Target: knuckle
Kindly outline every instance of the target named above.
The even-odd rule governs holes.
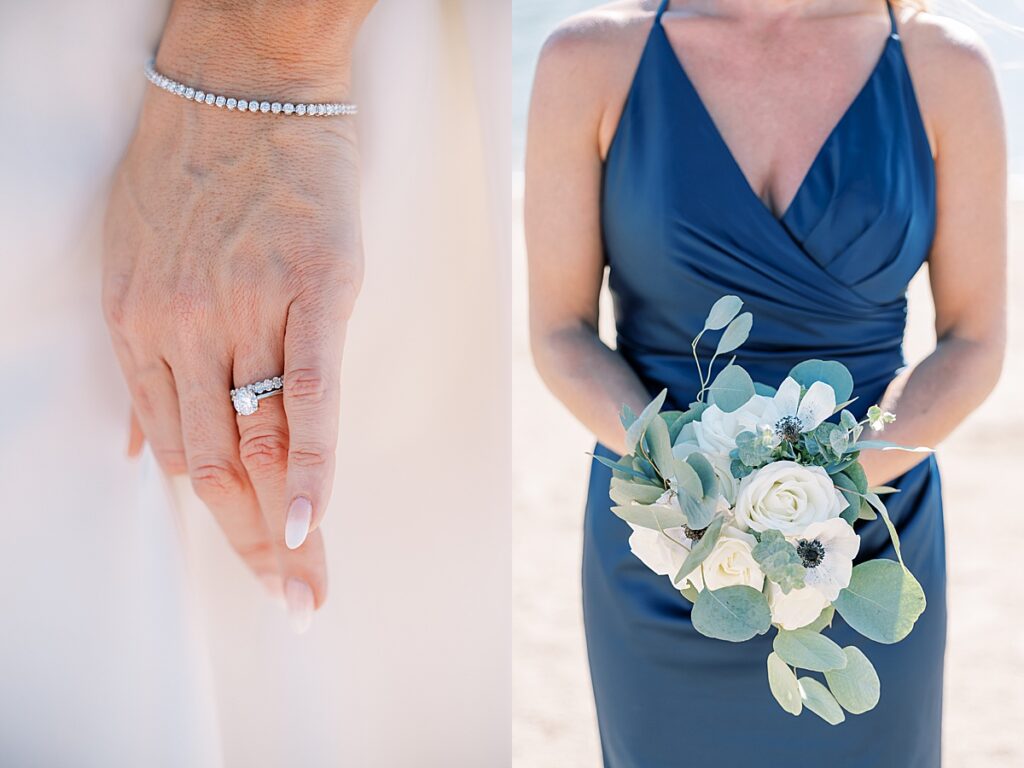
[[[120,335],[128,335],[132,329],[135,316],[134,305],[130,289],[130,278],[126,275],[110,276],[105,282],[102,297],[102,305],[104,316],[108,329]]]
[[[290,466],[315,469],[326,467],[333,457],[333,449],[329,449],[318,445],[304,445],[292,447],[288,455],[288,461]]]
[[[280,432],[267,431],[245,436],[240,444],[240,455],[243,465],[252,473],[264,473],[272,469],[281,469],[285,467],[288,454],[287,441]]]
[[[327,379],[319,369],[311,368],[300,368],[287,371],[284,377],[284,394],[293,402],[311,405],[315,405],[323,402],[328,391]]]
[[[243,487],[241,472],[233,463],[226,459],[218,458],[211,458],[196,462],[189,472],[193,488],[200,497],[206,499],[217,499],[227,497],[238,493]]]
[[[161,468],[169,475],[183,475],[188,472],[187,461],[184,451],[180,448],[173,448],[165,446],[152,446],[153,454]]]
[[[273,544],[267,538],[261,538],[253,542],[242,544],[235,544],[234,548],[237,554],[245,561],[251,563],[260,563],[273,561],[275,557],[275,552]]]

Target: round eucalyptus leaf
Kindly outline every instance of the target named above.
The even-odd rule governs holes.
[[[742,368],[734,364],[729,364],[716,377],[710,388],[711,401],[725,412],[734,412],[747,403],[755,394],[754,385],[750,375]]]
[[[627,522],[641,527],[659,531],[684,525],[686,519],[677,504],[654,504],[650,505],[636,504],[628,504],[626,505],[614,506],[610,509],[615,515]]]
[[[802,698],[798,681],[795,674],[779,655],[773,652],[767,657],[767,667],[769,686],[774,697],[784,710],[794,715],[799,715],[802,710]]]
[[[878,559],[859,564],[853,568],[849,586],[841,591],[833,604],[840,615],[856,631],[874,641],[887,644],[898,642],[908,635],[926,606],[925,595],[920,585],[910,572],[898,563],[887,559]]]
[[[710,310],[704,325],[704,330],[719,330],[727,326],[736,316],[739,312],[743,304],[742,300],[733,295],[726,295],[717,300]]]
[[[827,670],[840,669],[846,665],[847,660],[842,648],[832,640],[816,632],[803,629],[780,630],[773,643],[774,650],[783,660],[792,666],[813,671],[823,672]]]
[[[723,333],[716,348],[716,356],[732,352],[743,344],[747,339],[753,323],[753,316],[749,311],[740,315],[731,321]]]
[[[845,714],[835,698],[825,685],[813,678],[803,677],[798,680],[803,703],[806,707],[831,725],[837,725],[845,721]]]
[[[852,376],[846,366],[836,361],[828,361],[813,359],[802,362],[797,365],[790,371],[789,376],[796,380],[803,388],[809,388],[816,381],[821,381],[831,386],[835,393],[836,403],[843,403],[850,399],[854,385]]]
[[[694,628],[706,636],[733,642],[743,642],[767,631],[771,625],[771,615],[765,596],[759,591],[747,586],[731,586],[716,590],[705,589],[700,592],[691,612],[691,620]]]
[[[834,697],[842,707],[852,714],[861,714],[874,708],[880,699],[880,681],[872,664],[862,652],[854,646],[848,646],[843,649],[847,657],[847,664],[843,669],[826,671],[824,675]]]

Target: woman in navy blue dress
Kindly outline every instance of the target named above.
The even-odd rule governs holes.
[[[531,114],[527,172],[526,224],[531,271],[531,326],[537,366],[552,390],[598,436],[597,454],[613,458],[624,446],[616,415],[623,402],[638,411],[655,392],[667,387],[670,407],[686,407],[699,387],[690,347],[712,303],[725,293],[741,296],[756,322],[739,360],[756,380],[777,384],[795,363],[809,358],[838,359],[854,373],[860,410],[879,401],[898,416],[886,437],[900,443],[937,445],[992,390],[1001,368],[1005,320],[1005,147],[998,95],[986,55],[970,30],[938,16],[881,0],[623,0],[567,21],[548,41],[538,67]],[[609,512],[609,470],[594,461],[586,510],[583,577],[586,636],[605,765],[611,768],[666,768],[717,765],[937,768],[940,764],[943,662],[945,642],[945,546],[939,472],[934,457],[877,451],[863,457],[871,482],[900,488],[888,503],[909,566],[927,593],[928,606],[909,638],[892,646],[865,641],[837,618],[827,633],[842,646],[857,641],[878,670],[883,692],[878,708],[833,727],[809,714],[794,719],[771,699],[764,667],[771,636],[736,645],[703,637],[690,624],[688,602],[628,550],[629,527]],[[902,350],[908,282],[927,261],[936,311],[937,346],[925,360],[908,368]],[[615,312],[616,348],[603,345],[597,333],[599,291],[606,266]],[[881,520],[862,524],[859,559],[895,558]],[[706,365],[713,348],[698,347]]]

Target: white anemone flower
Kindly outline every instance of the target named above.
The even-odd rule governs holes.
[[[799,537],[795,537],[794,543],[806,569],[805,587],[814,589],[830,602],[837,598],[840,591],[850,584],[853,560],[859,550],[860,538],[849,523],[840,516],[821,522],[809,524]]]
[[[783,440],[795,442],[799,439],[800,434],[812,431],[833,414],[837,405],[835,392],[831,386],[821,381],[814,382],[801,397],[801,385],[794,379],[788,376],[782,383],[766,408],[760,421],[770,429],[777,444]]]

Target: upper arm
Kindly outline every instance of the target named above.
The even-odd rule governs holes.
[[[977,34],[957,22],[922,13],[909,26],[903,35],[918,94],[933,139],[936,158],[937,218],[935,238],[929,260],[929,271],[936,312],[936,332],[941,337],[949,334],[1002,347],[1005,330],[1005,299],[1007,232],[1007,159],[1004,121],[992,63]]]
[[[602,163],[599,138],[609,103],[624,99],[623,60],[619,55],[622,26],[616,16],[597,10],[566,21],[549,38],[542,51],[535,76],[528,127],[524,212],[530,272],[531,326],[534,336],[583,322],[596,327],[599,293],[603,277],[604,263],[600,224],[600,198]]]

